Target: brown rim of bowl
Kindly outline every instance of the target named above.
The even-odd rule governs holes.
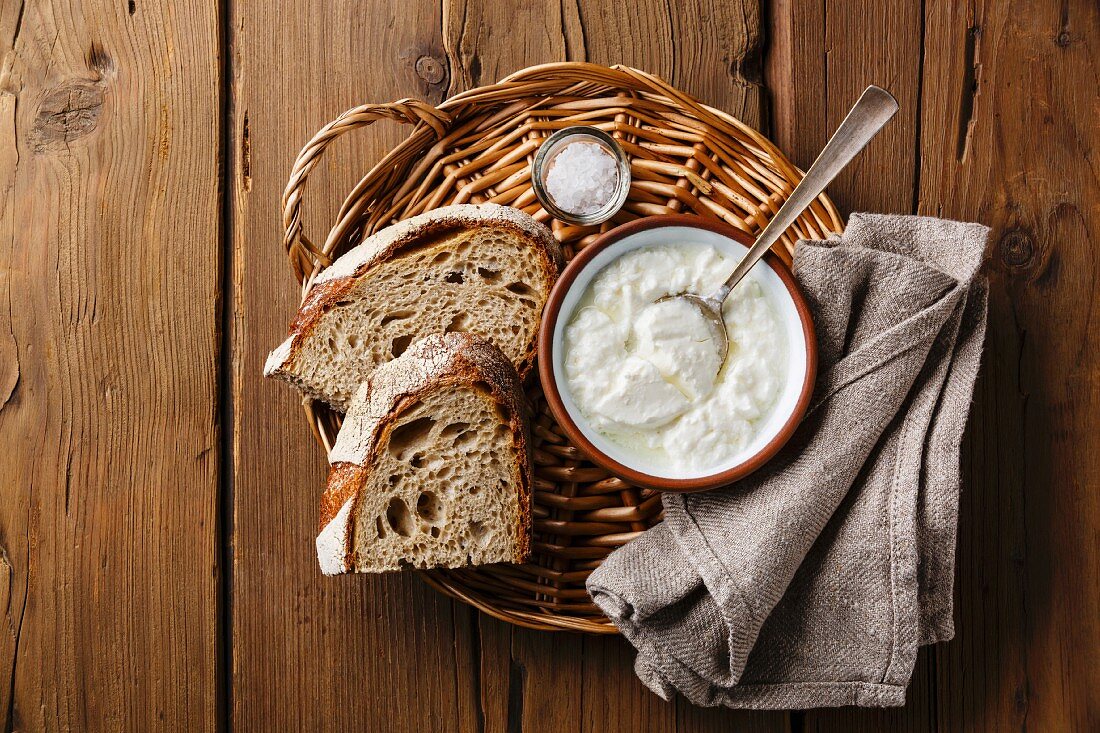
[[[817,371],[817,347],[813,322],[809,307],[793,275],[780,258],[770,251],[764,258],[783,282],[792,298],[802,326],[806,350],[806,372],[801,392],[791,415],[773,439],[759,451],[737,465],[716,474],[691,478],[675,479],[650,475],[624,465],[604,453],[592,444],[566,411],[553,375],[553,333],[565,295],[578,275],[598,253],[613,243],[638,232],[666,226],[683,226],[706,230],[728,237],[748,247],[754,241],[743,232],[721,221],[690,214],[671,214],[648,217],[623,224],[605,233],[575,256],[563,272],[552,290],[543,313],[538,340],[539,374],[545,397],[552,413],[568,437],[590,460],[630,483],[646,488],[675,493],[689,493],[714,489],[744,478],[765,464],[787,443],[804,416],[812,395]]]

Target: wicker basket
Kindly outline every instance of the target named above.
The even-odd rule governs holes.
[[[568,259],[608,228],[639,217],[683,211],[719,218],[748,233],[758,232],[802,175],[767,139],[727,114],[700,103],[656,77],[636,69],[580,63],[555,63],[524,69],[495,84],[461,93],[436,108],[415,99],[350,109],[319,131],[297,157],[284,197],[285,244],[293,271],[306,294],[314,277],[338,255],[368,235],[397,221],[446,204],[489,201],[518,207],[551,226]],[[616,630],[590,601],[584,586],[588,574],[610,553],[661,519],[660,495],[630,486],[587,461],[561,434],[532,378],[527,392],[535,411],[532,427],[535,459],[534,556],[531,564],[423,573],[429,584],[498,618],[533,629],[612,633]],[[613,220],[598,227],[575,227],[552,219],[537,203],[530,182],[530,164],[540,141],[557,129],[576,124],[593,125],[614,135],[631,158],[632,184],[627,205]],[[306,180],[335,138],[381,119],[413,124],[411,135],[379,161],[349,193],[323,245],[317,246],[301,229]],[[821,238],[842,229],[842,222],[832,203],[823,195],[776,246],[787,262],[797,238]],[[330,449],[341,418],[321,403],[306,403],[305,410],[318,441]]]

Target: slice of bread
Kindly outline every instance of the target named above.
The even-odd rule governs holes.
[[[310,397],[320,399],[345,412],[357,388],[377,366],[401,355],[413,340],[432,333],[470,332],[493,341],[506,355],[523,378],[532,366],[541,311],[563,264],[560,249],[549,229],[517,209],[492,204],[447,206],[406,220],[376,233],[321,272],[290,328],[290,337],[269,355],[264,374],[285,380]]]
[[[321,570],[328,575],[350,572],[382,572],[406,568],[452,567],[500,562],[524,562],[530,550],[532,472],[523,398],[517,373],[502,352],[491,343],[470,334],[433,335],[413,343],[402,356],[379,367],[356,394],[329,457],[331,465],[327,488],[322,500],[320,530],[316,543]]]

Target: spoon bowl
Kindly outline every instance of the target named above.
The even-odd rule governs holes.
[[[721,366],[725,361],[729,350],[729,340],[722,312],[722,302],[692,293],[685,292],[661,297],[656,302],[664,302],[677,300],[686,302],[695,307],[703,317],[712,333],[713,341],[717,348],[718,362]]]

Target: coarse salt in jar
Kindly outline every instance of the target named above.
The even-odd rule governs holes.
[[[573,126],[555,132],[538,148],[533,165],[532,183],[536,196],[545,209],[557,219],[577,225],[595,225],[608,220],[618,212],[626,201],[630,186],[630,167],[625,152],[614,138],[598,128],[586,126]]]

